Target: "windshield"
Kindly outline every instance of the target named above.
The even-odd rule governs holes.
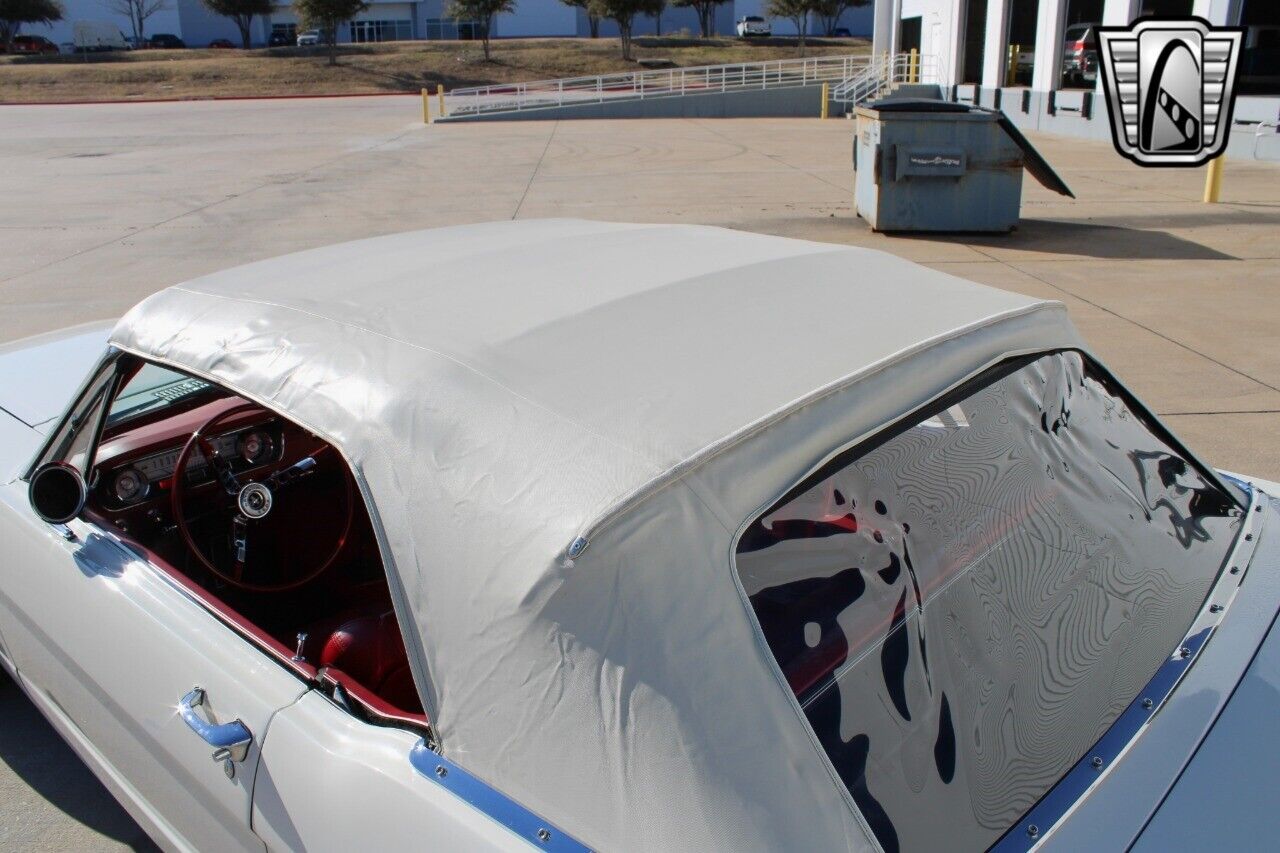
[[[207,382],[158,365],[145,363],[125,385],[113,401],[108,414],[107,427],[113,426],[141,415],[196,396],[214,387]]]
[[[1081,757],[1133,699],[1182,640],[1220,570],[1241,524],[1241,509],[1126,402],[1126,397],[1078,353],[1064,351],[1006,367],[886,436],[842,454],[791,492],[746,529],[737,545],[736,570],[769,647],[817,739],[885,849],[983,849],[995,842]]]

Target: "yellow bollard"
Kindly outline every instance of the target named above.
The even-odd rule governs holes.
[[[1209,162],[1203,198],[1203,203],[1219,203],[1222,179],[1225,157],[1220,155]]]
[[[446,115],[445,102],[445,90],[442,84],[438,84],[437,89],[438,102],[439,104],[438,117],[442,117]]]
[[[427,88],[421,88],[423,124],[430,123],[429,104],[429,93]]]
[[[910,49],[909,68],[909,83],[919,83],[919,52],[917,48]]]
[[[829,83],[824,82],[822,85],[821,96],[821,103],[820,118],[826,120],[829,116]]]

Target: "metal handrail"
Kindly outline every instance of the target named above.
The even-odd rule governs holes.
[[[898,54],[891,57],[884,55],[873,57],[868,64],[855,75],[832,89],[831,97],[835,101],[857,106],[873,100],[886,92],[896,84],[917,82],[936,79],[935,59],[931,56]]]
[[[448,93],[450,114],[473,114],[524,110],[541,107],[620,100],[645,99],[698,93],[794,87],[827,82],[842,85],[860,74],[876,60],[866,55],[836,56],[637,71],[613,74],[461,88]]]

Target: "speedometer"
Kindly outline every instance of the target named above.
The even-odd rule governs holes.
[[[260,430],[253,430],[242,435],[239,442],[239,454],[248,464],[255,465],[266,459],[272,453],[272,442],[270,436]]]
[[[112,484],[113,493],[118,500],[124,503],[130,503],[144,498],[149,490],[149,483],[147,479],[141,472],[134,468],[125,468],[115,474]]]

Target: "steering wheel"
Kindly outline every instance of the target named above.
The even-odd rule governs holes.
[[[345,491],[345,519],[331,549],[323,552],[328,556],[306,571],[284,580],[271,583],[256,583],[244,579],[251,531],[270,528],[273,508],[303,478],[314,473],[324,457],[338,458],[331,445],[325,444],[318,450],[289,465],[281,465],[265,479],[241,481],[234,472],[230,459],[220,455],[208,438],[220,424],[237,416],[252,412],[268,413],[255,403],[245,403],[225,410],[211,417],[191,434],[179,455],[174,468],[171,499],[172,511],[178,529],[186,546],[203,567],[232,586],[253,592],[280,592],[297,588],[316,578],[332,565],[345,545],[353,523],[354,499],[351,477],[343,465],[341,473]],[[186,466],[197,446],[215,474],[216,502],[221,510],[232,514],[230,525],[231,566],[222,567],[199,547],[188,526],[185,513],[188,491],[185,481]]]

